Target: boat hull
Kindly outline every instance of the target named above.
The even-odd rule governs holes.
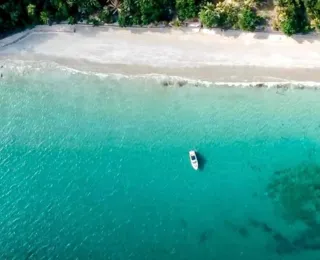
[[[197,157],[196,152],[192,150],[193,151],[189,151],[189,157],[191,165],[192,166],[194,170],[198,170],[199,166]]]

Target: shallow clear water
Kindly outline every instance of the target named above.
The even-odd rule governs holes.
[[[215,259],[315,259],[319,254],[320,230],[316,213],[320,196],[310,183],[318,183],[316,165],[320,163],[320,91],[312,90],[234,88],[185,86],[181,88],[165,87],[153,80],[137,79],[102,78],[56,70],[40,71],[31,70],[27,73],[8,73],[0,83],[0,259]],[[189,149],[196,149],[199,153],[202,169],[197,172],[192,169],[188,157]],[[280,185],[291,188],[277,190],[277,196],[270,196],[270,185],[283,169],[292,169],[280,173]],[[304,186],[289,184],[293,177],[298,181],[302,178],[311,188],[305,193]],[[303,205],[312,204],[304,215],[297,209]],[[296,169],[300,165],[307,165],[302,174]]]

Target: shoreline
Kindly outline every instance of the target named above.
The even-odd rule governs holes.
[[[194,78],[190,75],[186,76],[186,71],[182,71],[180,75],[174,70],[163,71],[159,70],[152,73],[148,73],[147,68],[142,68],[135,66],[130,66],[119,64],[114,64],[106,66],[99,64],[90,64],[86,61],[79,67],[79,60],[76,60],[76,66],[72,65],[68,59],[67,63],[54,61],[51,58],[47,60],[43,59],[34,60],[13,58],[0,62],[0,72],[5,80],[8,71],[11,79],[16,75],[27,75],[34,72],[50,72],[63,71],[72,74],[78,74],[95,76],[101,78],[112,78],[118,80],[125,79],[149,80],[157,82],[161,87],[182,87],[186,86],[197,87],[210,87],[214,86],[219,87],[262,88],[273,88],[285,90],[292,89],[299,89],[320,90],[320,82],[313,81],[287,80],[280,78],[265,77],[262,79],[252,78],[252,80],[247,80],[242,76],[238,81],[233,78],[231,80],[216,78],[211,76],[208,80],[200,77],[197,70],[192,69],[196,77]],[[226,73],[230,73],[230,70],[237,71],[246,70],[251,69],[256,70],[261,68],[235,67],[216,67],[217,71],[219,69]],[[314,73],[314,70],[310,70],[310,73]],[[211,71],[212,67],[207,68]]]
[[[107,26],[95,27],[84,25],[55,25],[51,26],[38,26],[32,29],[11,36],[0,41],[0,64],[8,60],[37,61],[55,62],[60,65],[81,71],[106,74],[121,74],[134,76],[152,74],[164,75],[170,77],[178,77],[211,82],[249,83],[258,82],[264,83],[273,82],[285,83],[300,82],[307,82],[320,83],[320,38],[315,36],[299,36],[300,41],[295,38],[290,38],[284,35],[265,33],[241,33],[236,36],[234,31],[218,32],[218,30],[201,31],[197,28],[172,29],[168,28],[119,28]]]

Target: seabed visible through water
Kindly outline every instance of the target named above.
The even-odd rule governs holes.
[[[319,212],[320,180],[319,152],[320,144],[320,92],[314,89],[294,89],[256,88],[193,87],[187,84],[182,87],[164,87],[153,79],[140,79],[101,77],[53,69],[49,70],[24,69],[22,74],[9,70],[0,82],[0,220],[1,226],[0,259],[201,259],[314,259],[319,254],[320,244]],[[196,173],[190,166],[188,151],[194,148],[199,152],[202,169]]]

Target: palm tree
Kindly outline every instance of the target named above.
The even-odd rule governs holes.
[[[116,14],[120,13],[121,9],[121,4],[120,0],[109,0],[108,7],[110,8],[113,15]]]

